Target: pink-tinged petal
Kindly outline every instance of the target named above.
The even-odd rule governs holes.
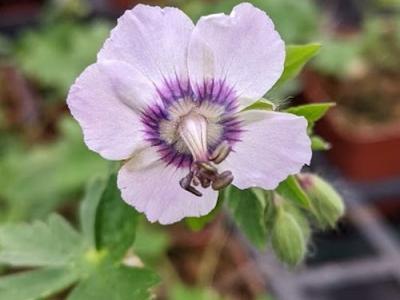
[[[235,7],[230,15],[220,14],[212,15],[201,18],[194,29],[189,46],[189,55],[188,59],[189,75],[195,90],[197,86],[201,87],[204,81],[212,79],[223,80],[236,91],[242,108],[261,98],[273,85],[279,78],[283,71],[285,52],[284,43],[276,31],[270,18],[262,11],[246,2]]]
[[[194,26],[191,20],[181,10],[174,8],[165,8],[155,7],[139,4],[131,10],[126,11],[123,16],[119,18],[117,26],[112,30],[110,38],[106,41],[98,56],[99,61],[107,59],[117,60],[121,60],[133,65],[137,69],[152,81],[157,84],[161,83],[165,79],[175,79],[175,77],[187,79],[187,52],[190,36]]]
[[[136,151],[146,146],[143,136],[142,130],[143,130],[139,114],[131,107],[138,104],[140,108],[140,102],[149,97],[149,93],[156,93],[154,88],[150,89],[140,89],[145,78],[143,76],[133,73],[128,75],[132,78],[126,79],[140,84],[131,86],[131,90],[127,89],[126,82],[122,82],[117,86],[118,78],[125,77],[117,74],[116,80],[110,80],[111,73],[105,72],[104,65],[110,68],[111,61],[105,64],[93,64],[86,69],[79,77],[71,88],[67,99],[67,103],[72,114],[82,127],[85,142],[90,149],[98,153],[106,159],[116,160],[127,159]],[[133,98],[129,100],[131,105],[129,106],[125,103],[131,95]],[[125,75],[127,71],[122,68],[118,71]],[[127,97],[122,97],[122,92],[127,93]],[[121,65],[116,64],[113,68]],[[119,92],[115,91],[121,88]]]
[[[140,113],[144,111],[149,106],[155,104],[155,103],[162,104],[161,100],[154,85],[151,81],[146,78],[143,74],[129,64],[122,61],[114,60],[106,60],[98,62],[99,70],[105,75],[106,75],[111,84],[113,90],[115,94],[123,103]]]
[[[310,139],[307,134],[307,122],[303,117],[299,117],[292,114],[278,112],[253,110],[240,113],[240,117],[243,121],[243,131],[240,137],[241,141],[235,144],[231,153],[223,164],[223,168],[233,171],[234,181],[232,183],[241,189],[245,189],[251,187],[260,187],[266,189],[273,189],[289,175],[299,173],[301,169],[305,164],[309,164],[312,156],[311,145]]]
[[[131,161],[127,162],[120,170],[118,176],[118,186],[122,192],[122,197],[126,202],[134,207],[140,212],[144,213],[150,222],[158,222],[162,224],[170,224],[179,221],[185,217],[199,217],[207,214],[215,207],[218,195],[213,189],[198,189],[203,193],[203,197],[198,197],[182,189],[179,183],[180,179],[187,175],[188,169],[178,169],[173,166],[166,166],[163,162],[153,163],[146,166],[142,162],[140,167],[138,164],[142,159],[139,157],[134,157]]]

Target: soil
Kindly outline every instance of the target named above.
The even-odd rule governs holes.
[[[336,102],[338,106],[338,112],[339,120],[346,126],[351,126],[358,125],[363,126],[385,124],[400,120],[400,73],[368,72],[361,77],[345,81],[331,78],[326,78],[326,89],[328,94],[332,96],[332,101]]]

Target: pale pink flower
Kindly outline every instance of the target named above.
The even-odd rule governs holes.
[[[150,221],[158,221],[163,224],[173,223],[185,217],[206,215],[215,207],[219,190],[231,183],[241,189],[252,187],[273,189],[290,174],[298,173],[304,164],[308,164],[311,157],[310,138],[306,135],[307,123],[305,119],[288,113],[256,110],[242,111],[246,107],[262,97],[273,85],[282,74],[285,55],[285,46],[269,17],[262,11],[246,2],[235,7],[230,15],[218,14],[202,17],[196,25],[179,9],[139,5],[122,16],[98,55],[97,62],[86,69],[71,88],[67,102],[72,113],[82,127],[86,145],[108,160],[126,160],[118,175],[118,186],[125,201],[147,216]]]

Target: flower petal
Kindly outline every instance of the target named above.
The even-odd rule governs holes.
[[[151,223],[157,221],[163,224],[169,224],[177,222],[185,217],[196,217],[205,215],[211,211],[216,205],[218,193],[210,189],[200,189],[203,194],[203,197],[198,197],[182,189],[179,183],[180,179],[187,175],[188,169],[178,169],[173,166],[166,166],[161,161],[144,167],[143,163],[139,168],[137,164],[141,161],[141,157],[135,157],[123,166],[119,172],[118,177],[118,186],[121,190],[123,199],[129,204],[135,207],[139,212],[143,212]]]
[[[189,69],[189,75],[195,91],[202,86],[203,82],[211,79],[224,81],[235,90],[239,98],[241,108],[245,107],[262,97],[280,77],[283,71],[285,52],[285,46],[269,17],[262,11],[246,2],[235,7],[230,15],[219,14],[202,17],[197,24],[193,32],[189,47],[188,65]]]
[[[131,65],[122,61],[114,60],[106,60],[98,62],[99,70],[105,75],[106,75],[111,84],[113,90],[115,94],[123,103],[140,113],[150,106],[157,102],[158,104],[162,105],[161,99],[154,85],[141,73]]]
[[[240,141],[235,144],[231,153],[223,164],[223,168],[232,171],[234,176],[233,184],[241,189],[245,189],[251,187],[260,187],[266,189],[273,189],[289,175],[299,173],[304,164],[309,164],[312,156],[311,143],[307,133],[307,121],[302,117],[280,112],[260,111],[253,110],[240,113],[240,117],[244,122],[243,127],[244,131],[241,134]]]
[[[165,8],[155,7],[139,4],[134,8],[125,12],[123,16],[119,18],[117,26],[112,30],[110,38],[106,41],[102,49],[98,55],[98,60],[110,59],[121,60],[133,65],[137,69],[152,81],[157,84],[161,83],[166,79],[171,80],[177,77],[180,79],[187,79],[187,52],[190,36],[194,26],[191,20],[181,10],[174,8]]]
[[[71,112],[74,117],[80,124],[83,130],[85,142],[91,150],[97,152],[106,159],[117,160],[129,158],[134,152],[146,146],[141,130],[143,129],[140,117],[131,106],[138,104],[140,108],[140,101],[152,97],[149,95],[156,93],[155,89],[152,85],[148,84],[148,88],[141,89],[145,83],[145,78],[136,72],[130,73],[130,79],[125,79],[137,83],[128,90],[126,82],[121,82],[119,86],[115,85],[122,76],[118,74],[115,80],[110,79],[111,74],[106,72],[104,66],[115,68],[121,67],[120,64],[113,65],[113,62],[107,62],[107,64],[101,63],[94,64],[88,67],[80,76],[71,88],[67,99],[67,103]],[[127,94],[130,97],[120,97],[122,92]],[[126,73],[125,69],[121,68],[118,72]],[[129,98],[130,107],[125,102]],[[116,93],[116,89],[120,89],[120,92]]]

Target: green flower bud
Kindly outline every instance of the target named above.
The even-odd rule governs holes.
[[[304,235],[303,231],[300,226],[296,219],[292,214],[285,210],[281,207],[277,212],[275,222],[273,227],[271,239],[273,250],[280,260],[290,265],[296,265],[303,260],[306,252],[306,244]]]
[[[345,209],[343,201],[341,197],[331,185],[320,177],[316,175],[310,174],[299,174],[298,178],[301,185],[309,197],[312,203],[314,209],[314,213],[319,223],[322,228],[334,227],[339,218],[344,215]]]

